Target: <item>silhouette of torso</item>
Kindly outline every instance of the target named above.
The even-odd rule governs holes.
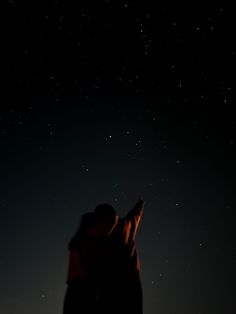
[[[142,314],[142,292],[138,268],[139,262],[137,253],[135,248],[134,241],[129,241],[125,244],[125,219],[119,219],[118,223],[110,235],[99,240],[96,245],[96,249],[90,261],[91,273],[93,277],[91,281],[96,282],[98,294],[96,302],[100,303],[101,313],[123,313]]]

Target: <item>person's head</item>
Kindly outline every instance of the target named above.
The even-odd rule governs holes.
[[[92,226],[93,228],[96,222],[96,218],[94,212],[88,212],[84,214],[83,214],[80,221],[80,230],[85,231],[85,232],[92,228]]]
[[[99,204],[101,205],[97,205],[94,211],[96,216],[98,219],[102,219],[107,218],[114,217],[116,216],[116,212],[114,208],[111,205],[107,204]]]
[[[96,218],[97,223],[99,224],[104,231],[104,233],[105,233],[109,234],[113,229],[118,219],[118,217],[115,210],[111,205],[107,204],[101,204],[97,205],[94,211]]]

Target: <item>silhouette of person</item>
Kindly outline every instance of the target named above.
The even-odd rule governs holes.
[[[91,268],[93,275],[94,281],[98,283],[99,299],[99,304],[101,313],[112,314],[120,313],[124,314],[128,313],[137,314],[142,314],[142,289],[140,277],[140,263],[135,244],[135,238],[142,215],[144,206],[144,200],[139,200],[131,211],[123,218],[118,217],[113,207],[107,204],[98,205],[95,209],[96,221],[96,225],[93,230],[95,236],[101,240],[97,242],[95,256],[93,260],[93,264]]]
[[[131,211],[123,218],[118,217],[113,207],[108,204],[101,204],[96,207],[93,213],[87,213],[82,217],[80,227],[78,231],[72,239],[69,246],[70,252],[70,258],[67,282],[68,286],[64,303],[64,314],[85,313],[117,314],[123,313],[142,314],[142,288],[140,278],[140,264],[137,252],[135,246],[135,237],[142,216],[144,204],[143,200],[139,200]]]

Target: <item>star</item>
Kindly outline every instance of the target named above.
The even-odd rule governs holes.
[[[45,300],[47,298],[47,294],[45,293],[43,293],[40,295],[41,299]]]

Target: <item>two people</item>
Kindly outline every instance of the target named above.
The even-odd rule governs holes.
[[[120,218],[116,213],[115,209],[110,204],[101,204],[97,206],[93,212],[86,213],[82,216],[79,229],[69,243],[69,252],[70,254],[67,281],[68,287],[66,293],[64,303],[64,314],[85,314],[93,313],[114,314],[123,313],[142,314],[142,289],[140,277],[140,264],[139,259],[135,245],[135,238],[140,221],[143,213],[144,201],[140,199],[124,218]]]

